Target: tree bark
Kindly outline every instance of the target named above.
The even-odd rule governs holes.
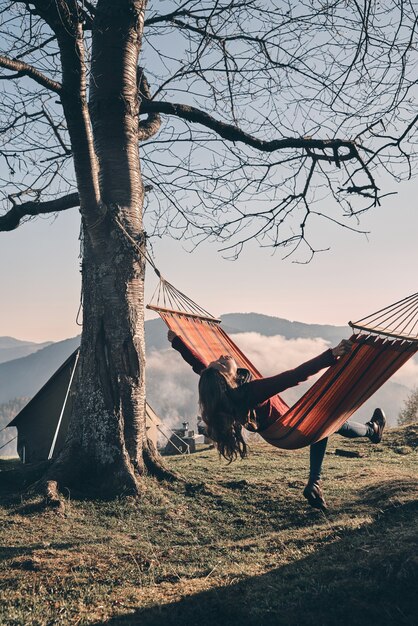
[[[142,210],[144,194],[140,168],[138,141],[139,102],[138,98],[137,69],[146,0],[99,0],[94,23],[89,111],[97,160],[100,197],[99,210],[89,193],[84,204],[80,193],[84,232],[84,245],[82,269],[83,323],[76,397],[67,441],[61,454],[49,473],[63,485],[79,487],[81,479],[84,487],[110,496],[123,493],[139,493],[141,488],[138,478],[146,471],[152,471],[164,478],[170,477],[159,462],[157,453],[147,441],[145,419],[144,281],[145,263],[125,237],[113,218],[114,212],[141,248],[146,248],[142,224]]]

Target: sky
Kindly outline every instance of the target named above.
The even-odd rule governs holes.
[[[293,257],[283,260],[284,251],[258,247],[256,243],[249,245],[236,261],[225,260],[217,250],[216,244],[205,244],[190,254],[183,247],[181,242],[167,238],[153,242],[153,256],[162,274],[173,284],[214,315],[236,312],[256,312],[303,322],[342,325],[362,317],[416,291],[418,212],[418,179],[397,185],[390,179],[383,186],[382,192],[399,192],[383,199],[382,205],[362,215],[360,227],[369,232],[367,237],[329,223],[320,222],[312,228],[312,241],[316,248],[331,247],[329,251],[317,254],[309,264],[296,264]],[[80,301],[79,215],[76,208],[54,217],[37,218],[8,233],[0,233],[0,296],[0,336],[9,336],[32,341],[55,341],[76,335],[81,331],[76,322]],[[166,38],[167,50],[183,59],[183,47],[177,39]],[[162,72],[168,60],[150,46],[148,63],[160,63]],[[149,268],[146,287],[146,300],[150,299],[156,285],[156,278]]]
[[[333,225],[318,224],[311,233],[317,247],[332,246],[329,251],[317,254],[309,264],[296,264],[291,258],[283,260],[284,252],[250,245],[235,262],[223,259],[215,244],[206,244],[191,254],[184,249],[181,242],[167,238],[153,242],[153,254],[157,265],[165,278],[214,315],[236,312],[255,312],[310,323],[343,325],[371,313],[416,291],[418,214],[417,206],[418,184],[417,180],[396,185],[397,194],[384,199],[382,207],[371,210],[362,217],[361,228],[370,232],[367,237]],[[79,213],[74,209],[55,217],[36,218],[12,232],[0,234],[0,260],[2,269],[0,281],[1,304],[0,311],[0,335],[38,342],[60,340],[79,334],[80,328],[75,324],[80,300]],[[157,278],[148,267],[146,297],[149,302],[157,284]],[[393,182],[389,182],[387,191],[395,188]],[[155,315],[148,311],[147,319]]]

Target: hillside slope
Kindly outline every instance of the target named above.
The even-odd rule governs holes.
[[[27,356],[52,344],[53,342],[36,343],[34,342],[23,341],[10,337],[0,337],[0,364],[12,360]]]
[[[418,499],[417,456],[418,429],[417,425],[389,432],[382,444],[331,438],[325,462],[323,483],[330,510],[326,513],[308,507],[301,495],[308,469],[308,450],[282,451],[265,444],[253,445],[250,458],[227,465],[220,461],[215,451],[203,448],[197,454],[167,458],[167,464],[186,479],[185,483],[163,484],[146,477],[142,498],[119,498],[113,502],[79,499],[68,493],[65,516],[40,513],[41,498],[5,495],[4,488],[12,483],[0,470],[0,521],[3,545],[0,572],[1,623],[17,625],[71,624],[119,626],[339,626],[411,626],[418,623],[418,563],[416,558]],[[359,453],[359,458],[346,458],[335,454],[336,447]]]
[[[0,403],[5,403],[15,398],[25,396],[30,397],[34,395],[79,344],[79,338],[77,337],[52,344],[28,356],[10,361],[0,364]]]

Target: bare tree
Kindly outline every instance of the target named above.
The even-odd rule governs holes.
[[[78,485],[82,478],[105,493],[138,492],[144,470],[167,476],[145,433],[145,404],[143,312],[144,256],[147,252],[143,216],[149,235],[169,234],[196,244],[205,239],[216,239],[227,254],[237,255],[246,241],[256,238],[261,245],[287,248],[287,252],[315,253],[308,236],[311,221],[324,218],[356,230],[360,213],[380,203],[380,172],[388,170],[396,177],[409,176],[413,157],[412,144],[417,118],[410,112],[415,80],[411,69],[416,45],[416,6],[414,1],[381,2],[221,0],[148,2],[144,0],[44,0],[2,1],[0,13],[2,38],[0,118],[3,214],[0,218],[0,231],[11,230],[35,216],[80,207],[83,237],[82,287],[83,307],[80,378],[67,444],[47,475],[66,485]]]
[[[404,426],[416,423],[418,420],[418,387],[415,387],[411,392],[404,402],[404,403],[398,416],[398,426]]]

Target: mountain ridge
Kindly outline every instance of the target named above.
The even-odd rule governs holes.
[[[42,342],[41,343],[30,341],[17,339],[9,336],[0,336],[0,364],[6,362],[27,356],[52,344],[52,341]]]
[[[79,336],[54,343],[27,356],[0,363],[0,403],[4,403],[19,397],[32,397],[43,385],[68,356],[79,346]]]
[[[331,342],[338,342],[343,338],[348,337],[351,333],[349,326],[336,326],[328,324],[310,324],[302,322],[288,320],[283,318],[251,312],[249,313],[228,313],[221,315],[223,326],[227,332],[258,332],[263,335],[267,336],[282,335],[287,339],[306,338],[321,338]]]

